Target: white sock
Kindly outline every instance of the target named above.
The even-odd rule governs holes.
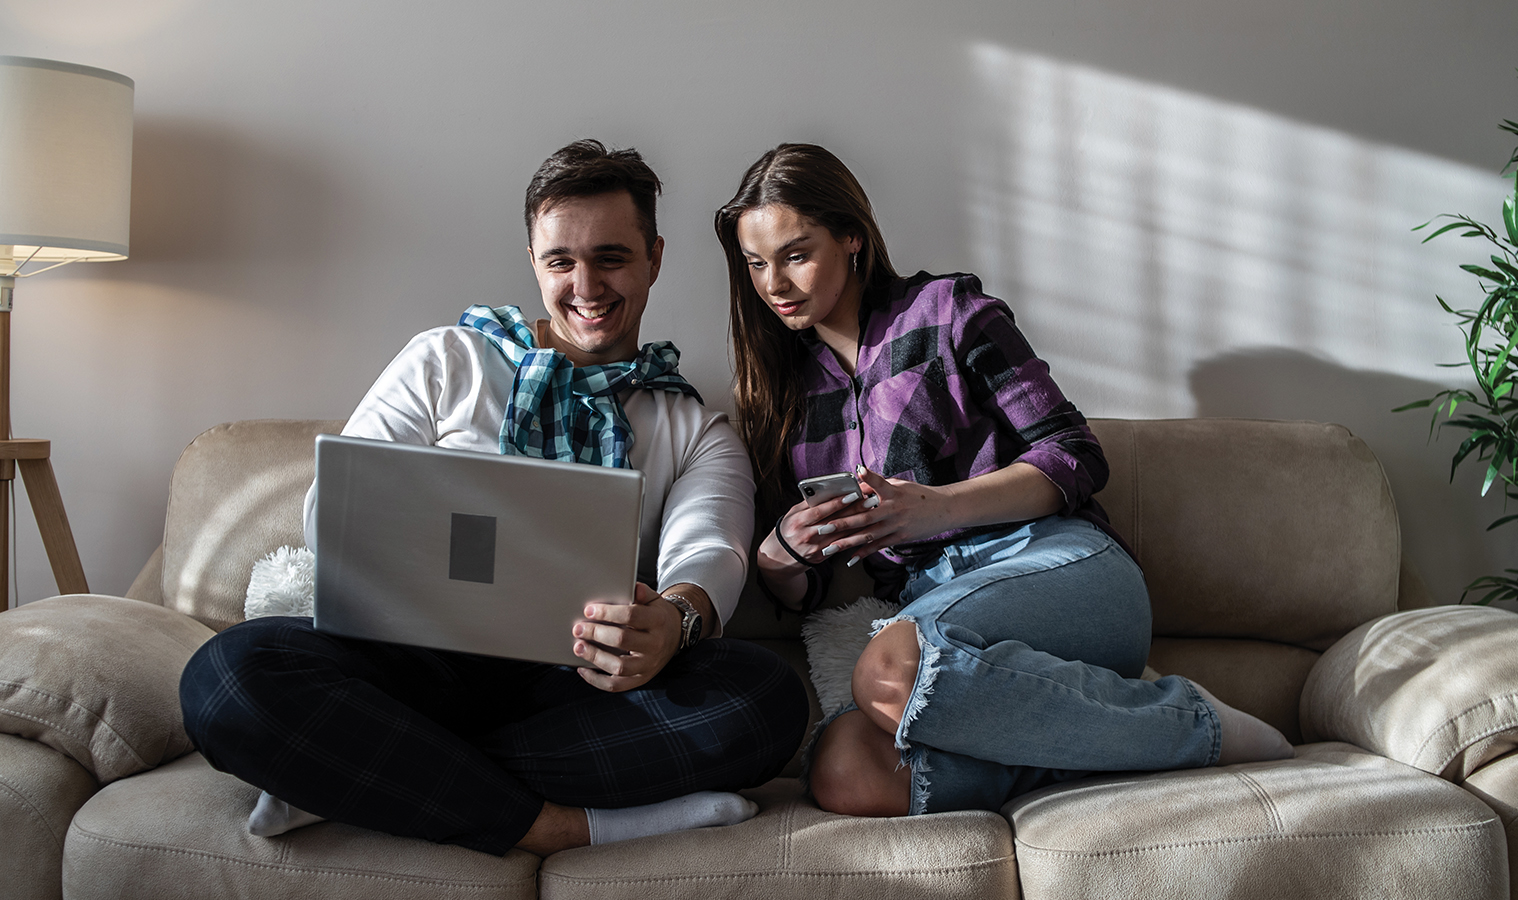
[[[1292,758],[1295,754],[1294,748],[1277,729],[1254,716],[1223,703],[1202,686],[1191,680],[1192,686],[1212,705],[1221,726],[1221,750],[1217,765]]]
[[[687,829],[737,824],[754,816],[758,810],[757,804],[735,793],[701,791],[654,804],[616,809],[585,809],[591,844],[596,845]]]
[[[248,830],[251,835],[263,837],[272,837],[300,827],[324,821],[325,819],[292,806],[267,792],[262,792],[248,820]]]

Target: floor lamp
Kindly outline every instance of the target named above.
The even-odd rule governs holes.
[[[128,254],[133,101],[134,85],[130,78],[101,69],[42,59],[0,55],[0,595],[10,607],[10,488],[19,467],[60,594],[89,592],[50,460],[50,441],[12,438],[10,418],[10,318],[16,281],[71,262],[120,260]]]

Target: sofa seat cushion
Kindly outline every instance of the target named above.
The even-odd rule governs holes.
[[[0,732],[36,740],[70,757],[103,784],[182,756],[192,748],[184,729],[178,694],[179,678],[188,659],[213,632],[185,615],[147,603],[115,597],[82,594],[53,597],[0,614],[0,717]]]
[[[1469,793],[1441,779],[1344,743],[1299,746],[1297,759],[1180,771],[1094,778],[1035,792],[1009,804],[1024,895],[1031,900],[1098,897],[1236,898],[1335,898],[1366,895],[1409,900],[1507,898],[1506,838],[1497,814]]]
[[[796,779],[780,778],[745,794],[761,805],[757,817],[736,826],[695,830],[563,852],[546,858],[540,874],[541,896],[547,900],[617,897],[706,899],[716,896],[808,898],[879,900],[886,897],[978,897],[1017,900],[1017,870],[1008,823],[994,813],[974,811],[888,819],[853,818],[823,812],[804,796]]]
[[[231,776],[214,770],[196,753],[174,762],[106,786],[79,810],[69,828],[63,856],[63,895],[74,900],[155,900],[166,897],[264,898],[342,900],[346,898],[530,900],[536,896],[535,877],[540,858],[516,849],[503,857],[326,822],[268,839],[248,835],[245,823],[260,791]]]
[[[0,734],[0,834],[5,835],[5,852],[0,853],[0,892],[9,900],[55,900],[60,896],[59,875],[66,831],[71,817],[99,787],[93,778],[75,762],[47,746],[25,738]]]

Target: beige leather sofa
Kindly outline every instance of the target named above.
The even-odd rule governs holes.
[[[998,813],[977,811],[897,819],[854,819],[821,812],[785,776],[750,792],[762,811],[750,822],[538,857],[517,850],[502,858],[325,823],[266,840],[243,830],[257,790],[210,769],[190,748],[180,726],[176,689],[180,668],[198,643],[239,618],[250,566],[261,554],[300,540],[299,505],[312,473],[312,437],[338,422],[241,422],[210,429],[187,449],[174,472],[163,545],[124,599],[92,595],[52,598],[0,615],[0,893],[7,898],[199,898],[860,897],[932,896],[989,898],[1304,897],[1508,898],[1518,797],[1518,615],[1479,607],[1398,608],[1425,604],[1400,570],[1398,520],[1382,471],[1365,445],[1339,426],[1230,420],[1108,421],[1094,422],[1114,471],[1101,500],[1142,557],[1155,606],[1154,669],[1196,677],[1224,699],[1268,719],[1301,746],[1294,760],[1189,771],[1099,777],[1036,792]],[[745,596],[728,632],[773,646],[805,669],[795,618],[777,619],[757,596]],[[834,602],[853,598],[862,585],[835,585]]]

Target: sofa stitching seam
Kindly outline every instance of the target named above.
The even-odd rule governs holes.
[[[96,713],[71,698],[57,695],[13,681],[0,680],[0,686],[7,686],[44,697],[50,700],[61,701],[71,708],[81,711],[101,729],[108,733],[122,746],[128,751],[136,762],[145,766],[151,765],[140,756],[123,735]],[[0,711],[56,730],[82,743],[94,757],[92,740],[58,724],[7,706],[0,706]]]
[[[1263,807],[1271,828],[1275,831],[1281,833],[1285,832],[1284,822],[1275,803],[1261,784],[1245,772],[1236,771],[1230,773],[1245,784],[1254,795]]]
[[[52,836],[57,847],[62,848],[64,835],[59,833],[51,824],[38,805],[29,798],[20,788],[13,784],[1,774],[0,777],[0,787],[15,795],[19,802],[28,813],[38,819]]]
[[[791,826],[794,821],[796,806],[787,806],[782,824],[783,828],[782,837],[780,844],[780,869],[789,871],[791,864],[791,859],[793,848],[792,838],[793,830]]]
[[[386,882],[467,889],[473,891],[495,891],[504,886],[521,883],[527,880],[519,878],[510,881],[476,882],[452,881],[415,876],[380,875],[359,870],[331,867],[291,865],[252,861],[220,853],[113,839],[87,831],[75,824],[69,831],[81,839],[130,850],[149,851],[173,855],[199,857],[247,867],[322,876],[339,876]],[[536,881],[536,870],[531,879]]]
[[[1016,844],[1019,853],[1027,852],[1062,856],[1101,857],[1132,855],[1155,851],[1279,840],[1302,841],[1351,837],[1389,837],[1485,830],[1495,822],[1500,825],[1500,820],[1493,818],[1483,822],[1409,829],[1320,832],[1308,834],[1284,834],[1258,835],[1156,844],[1118,850],[1089,851],[1039,847],[1017,839]]]
[[[1480,709],[1494,707],[1498,700],[1512,700],[1518,697],[1518,692],[1511,692],[1495,697],[1489,697],[1458,712],[1437,729],[1430,733],[1421,743],[1413,755],[1413,759],[1421,759],[1429,744],[1446,732],[1456,729],[1460,720]],[[1439,769],[1440,773],[1453,762],[1454,758],[1478,742],[1501,732],[1512,728],[1511,724],[1500,724],[1469,739],[1445,757]]]
[[[726,881],[757,876],[763,878],[783,877],[790,878],[828,879],[891,876],[934,876],[943,874],[970,872],[1016,863],[1015,853],[1003,857],[955,866],[936,867],[919,869],[877,869],[842,872],[752,871],[743,872],[631,877],[617,876],[576,876],[543,870],[540,877],[582,884],[612,883],[621,884],[648,884],[681,882]]]

